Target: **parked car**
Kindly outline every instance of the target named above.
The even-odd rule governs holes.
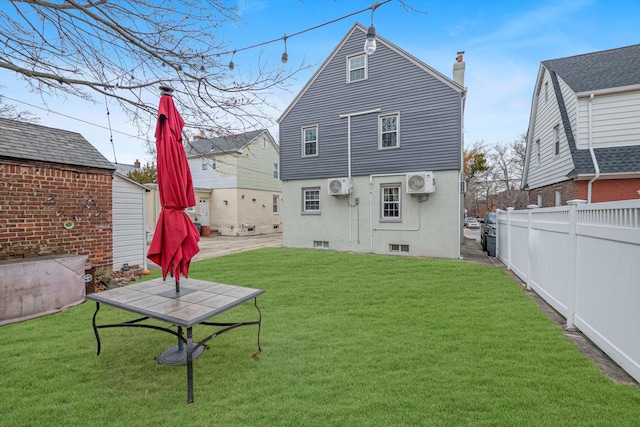
[[[488,212],[485,216],[480,225],[480,232],[481,244],[483,251],[487,251],[487,235],[495,238],[496,220],[497,220],[495,212]]]
[[[470,229],[479,229],[480,227],[480,225],[476,218],[466,218],[465,221],[466,222],[465,225]]]

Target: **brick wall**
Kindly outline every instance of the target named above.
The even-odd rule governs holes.
[[[99,268],[104,267],[111,269],[112,259],[112,171],[92,168],[74,167],[46,163],[0,159],[0,260],[59,254],[79,254],[88,255],[88,262]]]
[[[636,199],[640,198],[637,192],[640,188],[640,178],[632,179],[601,179],[594,182],[592,186],[592,203]],[[562,205],[566,205],[567,201],[577,199],[588,200],[588,180],[576,181],[571,180],[531,190],[530,189],[528,199],[530,204],[537,204],[537,197],[538,193],[542,194],[542,207],[550,207],[555,206],[555,195],[556,189],[560,189],[562,194]]]

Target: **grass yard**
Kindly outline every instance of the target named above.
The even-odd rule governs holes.
[[[16,426],[404,426],[640,426],[640,388],[619,385],[606,378],[512,280],[499,269],[457,261],[395,257],[277,248],[269,248],[192,263],[191,277],[265,289],[258,301],[263,313],[262,351],[258,362],[251,357],[256,348],[256,326],[239,328],[210,341],[210,349],[194,362],[195,404],[186,405],[186,367],[159,366],[153,358],[175,343],[173,336],[153,330],[125,328],[101,329],[102,353],[98,358],[91,320],[95,307],[92,301],[58,314],[0,327],[0,425]],[[110,323],[135,317],[103,305],[98,323]],[[227,320],[256,317],[252,302],[224,314]],[[195,339],[205,336],[206,326],[194,328]]]

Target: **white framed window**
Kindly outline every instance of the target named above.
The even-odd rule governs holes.
[[[541,162],[540,141],[539,138],[538,141],[537,139],[534,146],[535,150],[535,164],[536,166],[540,166]]]
[[[562,204],[562,191],[559,187],[558,189],[555,189],[555,206],[561,206]]]
[[[204,171],[208,170],[208,162],[206,157],[203,157],[202,160],[202,170]]]
[[[400,125],[398,112],[393,114],[383,115],[379,116],[379,135],[378,139],[379,144],[377,148],[382,149],[398,148],[400,146],[399,129]]]
[[[313,247],[316,248],[329,248],[329,242],[327,241],[313,241]]]
[[[315,187],[313,188],[302,188],[302,214],[320,214],[320,187]]]
[[[401,222],[401,184],[397,183],[393,184],[382,184],[380,188],[381,190],[381,194],[380,217],[382,222]]]
[[[392,252],[409,252],[409,245],[401,244],[389,244],[389,251]]]
[[[278,163],[273,163],[273,179],[279,179],[279,167]]]
[[[553,130],[554,152],[556,156],[560,154],[560,149],[559,130],[559,125],[556,125],[553,129]]]
[[[273,195],[272,202],[272,208],[273,214],[278,214],[279,212],[279,196],[277,195]]]
[[[368,77],[367,67],[368,63],[367,55],[364,53],[356,55],[347,58],[347,83],[349,83],[362,80],[366,80]]]
[[[318,125],[313,126],[303,127],[302,130],[302,157],[318,156]]]

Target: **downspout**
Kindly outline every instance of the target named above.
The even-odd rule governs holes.
[[[595,170],[595,174],[593,178],[588,182],[588,186],[587,203],[591,203],[592,195],[592,184],[598,179],[600,175],[600,171],[596,156],[592,146],[592,102],[594,98],[594,93],[591,93],[589,100],[588,107],[588,144],[591,157]]]

